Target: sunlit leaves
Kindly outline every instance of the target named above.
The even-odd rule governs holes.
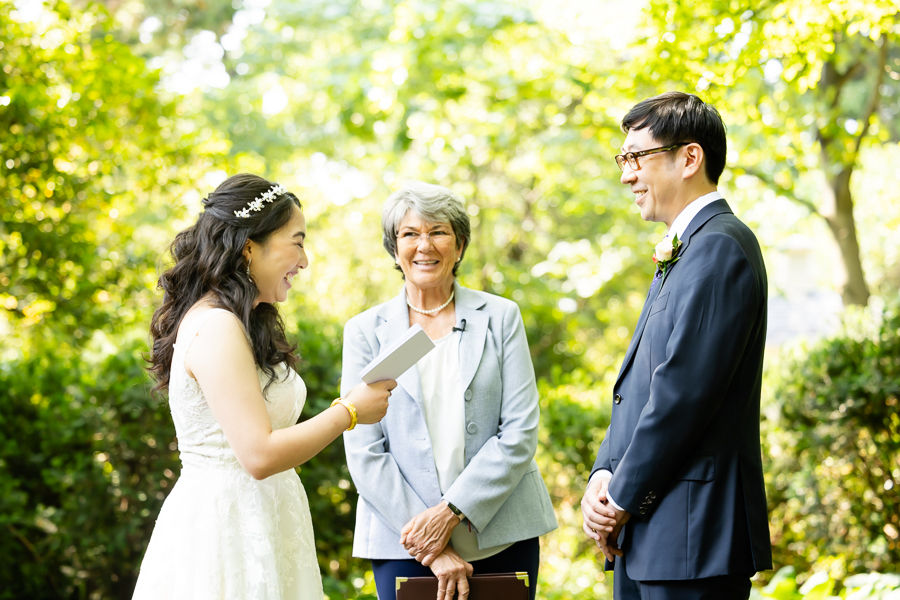
[[[180,130],[174,106],[160,101],[154,89],[158,79],[130,49],[112,37],[106,12],[95,6],[74,12],[63,2],[4,3],[0,3],[0,190],[0,401],[4,417],[0,431],[0,493],[2,500],[2,555],[14,558],[0,572],[0,597],[129,597],[155,512],[173,475],[172,423],[164,406],[149,398],[140,353],[146,339],[146,323],[154,303],[155,263],[169,239],[174,218],[183,212],[179,197],[191,175],[189,167],[213,149],[192,147],[190,135]]]
[[[146,259],[146,249],[136,246],[130,238],[136,222],[149,218],[159,207],[159,192],[172,182],[175,166],[187,156],[168,138],[174,134],[165,117],[170,109],[156,101],[153,87],[156,81],[140,59],[106,33],[102,25],[109,19],[100,8],[71,15],[64,4],[42,9],[36,19],[20,23],[11,17],[9,4],[1,7],[4,25],[0,33],[6,65],[0,76],[0,86],[11,101],[0,109],[0,185],[7,191],[0,209],[2,215],[0,265],[8,295],[4,314],[9,323],[23,334],[52,314],[62,331],[79,336],[107,322],[116,311],[96,300],[98,291],[138,300],[132,294],[147,289],[135,272]],[[150,303],[145,291],[144,308]]]
[[[730,142],[737,151],[729,153],[729,166],[737,172],[752,175],[763,184],[826,218],[841,252],[847,278],[841,285],[845,303],[866,303],[868,293],[856,238],[850,177],[858,165],[860,147],[865,143],[882,143],[898,136],[897,117],[900,112],[900,54],[897,50],[900,34],[897,19],[900,9],[895,2],[781,0],[757,6],[723,0],[676,2],[653,0],[646,14],[650,24],[644,46],[636,51],[633,62],[638,88],[653,89],[661,85],[696,92],[720,107],[730,128]]]

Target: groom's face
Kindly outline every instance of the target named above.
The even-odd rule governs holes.
[[[643,156],[637,158],[640,168],[634,171],[627,163],[624,167],[620,180],[624,184],[630,187],[635,196],[635,203],[639,206],[642,218],[646,221],[663,222],[669,227],[677,214],[674,205],[676,193],[681,180],[674,158],[679,149]],[[651,135],[649,128],[629,130],[622,148],[623,153],[631,152],[637,153],[641,151],[655,149],[664,145]]]

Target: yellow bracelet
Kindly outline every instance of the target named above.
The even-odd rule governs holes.
[[[351,418],[351,423],[347,430],[348,431],[354,429],[357,424],[358,417],[356,409],[354,405],[350,402],[342,398],[336,398],[331,404],[331,408],[339,404],[345,407],[349,413]]]

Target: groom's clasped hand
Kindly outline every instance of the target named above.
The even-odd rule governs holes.
[[[630,518],[630,514],[624,511],[620,511],[608,503],[607,492],[609,477],[597,476],[592,479],[582,500],[583,529],[588,537],[594,540],[597,546],[610,562],[614,562],[616,556],[622,556],[622,551],[618,545],[618,537],[622,528]]]

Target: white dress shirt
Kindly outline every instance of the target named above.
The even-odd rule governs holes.
[[[698,213],[704,208],[716,200],[723,199],[722,194],[718,191],[713,191],[698,198],[687,205],[678,215],[673,222],[665,237],[670,238],[677,232],[679,239],[683,238],[684,233],[691,222]]]
[[[426,425],[430,436],[435,466],[441,493],[446,493],[465,467],[465,411],[459,363],[460,332],[455,331],[435,341],[435,348],[417,362],[420,380]],[[481,560],[497,554],[513,544],[479,549],[477,536],[467,523],[460,523],[451,534],[451,545],[465,561]]]
[[[681,241],[687,228],[692,221],[701,210],[713,202],[724,198],[719,191],[713,191],[698,198],[687,205],[676,217],[664,238],[665,239],[673,238],[676,233]],[[598,476],[611,479],[613,475],[609,470],[603,469],[599,469],[591,478]],[[614,508],[620,511],[626,510],[616,503],[607,490],[607,500]]]

